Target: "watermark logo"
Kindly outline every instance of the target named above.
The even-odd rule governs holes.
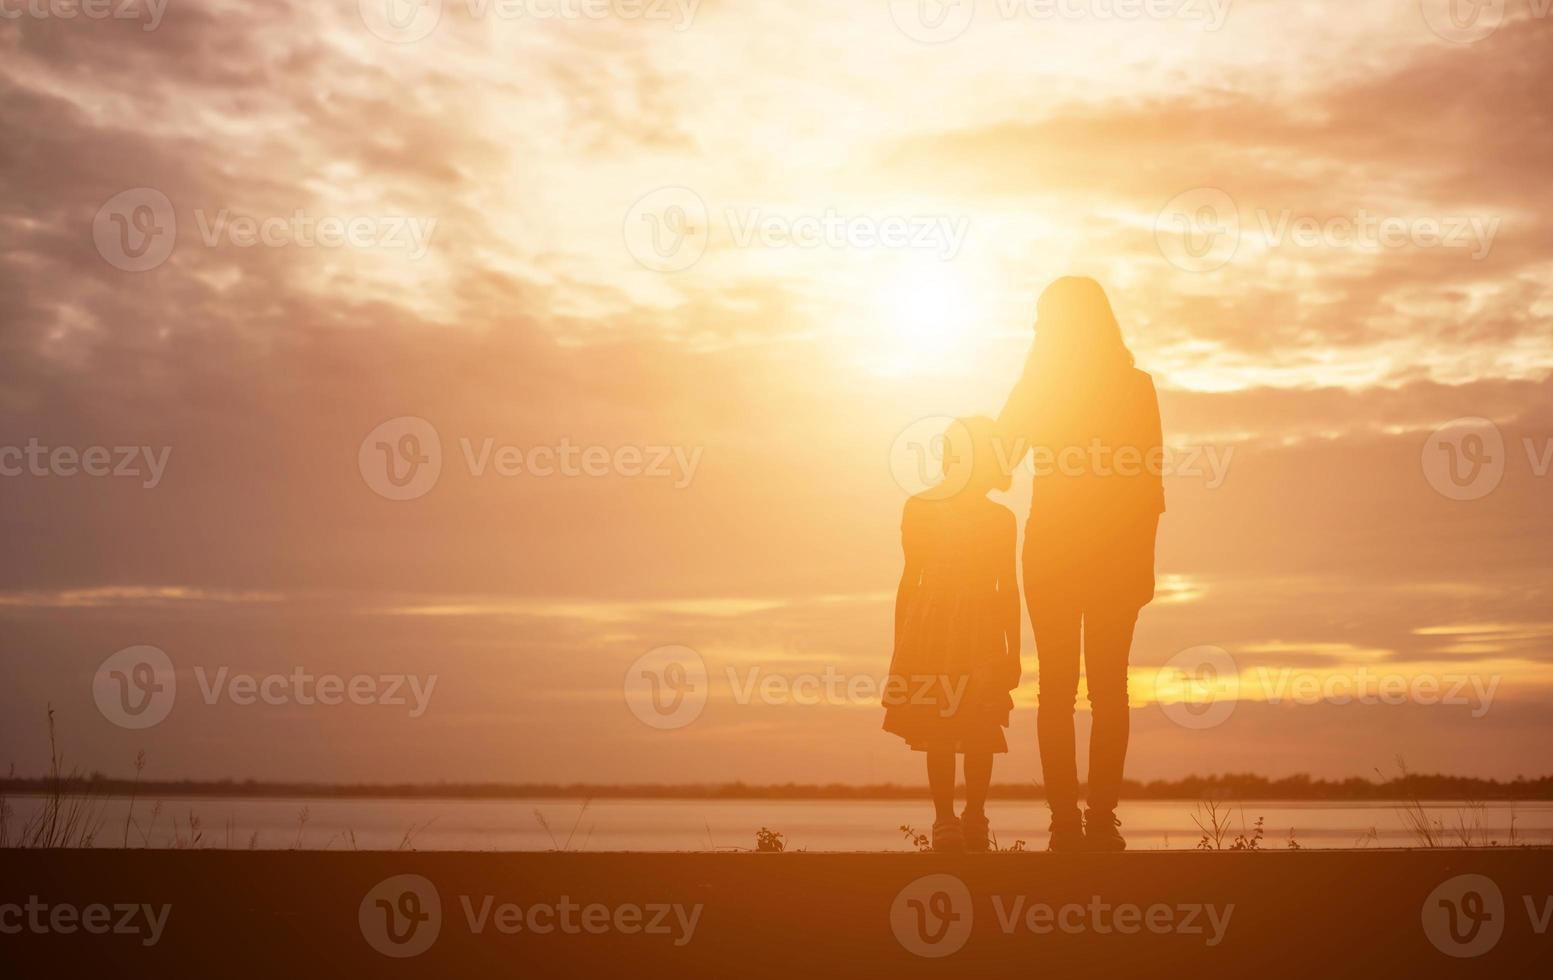
[[[377,249],[407,253],[412,260],[422,260],[429,250],[439,219],[396,215],[312,215],[299,208],[288,214],[257,216],[196,208],[193,213],[201,246],[213,249],[225,244],[238,248]],[[178,221],[173,204],[165,194],[153,188],[133,188],[116,195],[98,209],[93,222],[93,239],[98,252],[110,265],[127,272],[146,272],[163,264],[171,255],[178,240]]]
[[[641,197],[627,213],[623,230],[627,251],[644,267],[657,272],[679,272],[696,263],[706,251],[712,230],[716,229],[734,249],[881,250],[931,253],[941,262],[955,259],[969,234],[970,219],[964,215],[844,213],[833,206],[815,210],[780,211],[761,207],[726,207],[713,215],[700,195],[684,187],[665,187]]]
[[[1156,217],[1154,227],[1156,245],[1169,263],[1187,272],[1204,273],[1221,268],[1233,259],[1240,241],[1240,219],[1237,205],[1227,192],[1213,186],[1184,191],[1168,201]]]
[[[1234,712],[1240,692],[1240,676],[1234,658],[1221,647],[1201,645],[1181,650],[1168,659],[1160,668],[1155,677],[1155,697],[1166,717],[1182,728],[1201,730],[1215,727],[1224,723]]]
[[[259,247],[272,248],[382,250],[405,253],[412,261],[419,261],[428,254],[438,223],[438,218],[400,215],[315,215],[299,208],[290,213],[258,216],[233,212],[224,208],[211,213],[202,207],[193,211],[202,246],[215,248],[225,243],[244,249]]]
[[[896,939],[904,949],[920,957],[940,958],[952,955],[964,947],[972,931],[973,919],[973,903],[969,888],[958,877],[948,874],[933,874],[917,878],[900,890],[890,906],[890,927]]]
[[[172,662],[165,652],[153,646],[138,645],[122,649],[105,659],[94,674],[92,689],[94,700],[101,714],[109,721],[123,728],[137,730],[149,728],[163,721],[171,711],[176,697],[176,678]]]
[[[1444,40],[1456,43],[1472,43],[1486,38],[1494,33],[1504,21],[1506,0],[1420,0],[1420,10],[1424,21],[1431,31]]]
[[[709,695],[709,677],[705,661],[698,652],[688,647],[671,645],[654,648],[637,659],[627,670],[623,684],[625,699],[633,715],[649,726],[663,731],[682,728],[694,722],[704,710]]]
[[[551,476],[601,478],[612,476],[627,478],[670,479],[675,489],[685,489],[693,483],[704,448],[658,444],[606,446],[576,444],[564,436],[554,445],[519,446],[499,443],[489,436],[478,443],[467,437],[460,437],[461,454],[471,476],[481,477],[489,473],[502,478],[534,477],[546,478]]]
[[[1036,21],[1049,22],[1058,20],[1092,22],[1113,22],[1134,23],[1146,20],[1158,21],[1175,20],[1203,25],[1204,31],[1215,32],[1221,29],[1227,20],[1232,0],[997,0],[999,14],[1006,20],[1021,17]]]
[[[1467,251],[1474,262],[1487,258],[1502,223],[1502,217],[1466,214],[1419,216],[1388,215],[1362,208],[1350,214],[1308,214],[1289,209],[1256,208],[1252,213],[1257,231],[1267,248],[1338,249],[1372,252],[1387,249],[1450,249]],[[1186,272],[1209,273],[1231,262],[1238,253],[1243,239],[1242,218],[1237,203],[1222,188],[1204,187],[1186,191],[1171,199],[1156,216],[1154,229],[1157,247],[1168,262]]]
[[[140,187],[124,191],[111,198],[98,209],[93,219],[93,240],[99,255],[112,266],[126,272],[137,273],[149,271],[163,264],[172,254],[177,239],[177,220],[172,203],[166,195],[153,188]]]
[[[981,0],[982,7],[1004,23],[1022,20],[1045,25],[1058,21],[1134,23],[1147,20],[1156,21],[1175,20],[1202,25],[1205,31],[1221,30],[1228,16],[1232,0]],[[977,0],[887,0],[892,21],[903,34],[923,44],[942,44],[957,39],[967,31],[978,14]]]
[[[896,484],[909,496],[923,495],[936,500],[953,498],[966,486],[974,470],[970,467],[946,466],[946,454],[951,441],[960,445],[971,445],[973,441],[963,422],[947,416],[931,416],[914,421],[899,433],[891,445],[888,462],[891,474]],[[953,479],[945,475],[953,473]]]
[[[367,892],[358,908],[358,922],[362,935],[370,946],[380,954],[394,958],[407,958],[417,956],[429,949],[439,936],[442,924],[442,911],[440,897],[433,883],[422,875],[402,874],[384,879]]]
[[[684,31],[692,25],[701,0],[463,0],[464,13],[471,21],[489,18],[509,22],[526,21],[567,21],[615,19],[629,21],[671,21],[674,32]],[[440,26],[443,13],[443,0],[360,0],[359,8],[361,19],[369,31],[382,40],[396,44],[407,44],[426,39]]]
[[[0,0],[0,21],[18,19],[25,16],[34,19],[74,20],[80,18],[97,21],[110,20],[142,20],[142,32],[156,31],[163,19],[169,0]]]
[[[1224,939],[1235,908],[1233,902],[1222,905],[1195,903],[1138,905],[1131,903],[1108,903],[1099,895],[1093,895],[1087,903],[1069,903],[1055,907],[1047,903],[1029,902],[1027,896],[1021,895],[1010,898],[994,894],[992,903],[1000,931],[1009,936],[1021,928],[1035,935],[1047,935],[1058,932],[1072,936],[1091,932],[1101,935],[1136,935],[1146,932],[1156,935],[1202,936],[1206,947],[1217,947]]]
[[[72,477],[80,475],[96,478],[139,478],[143,489],[156,489],[165,474],[172,450],[171,446],[154,447],[147,445],[88,446],[83,448],[68,446],[46,446],[33,436],[24,446],[0,446],[0,477]]]
[[[408,708],[408,718],[420,718],[428,709],[439,675],[414,675],[395,673],[342,675],[329,673],[314,674],[299,666],[286,673],[255,674],[231,672],[229,667],[221,666],[212,674],[203,666],[195,666],[194,673],[204,704],[214,705],[223,698],[236,706],[267,705],[337,706],[344,704]]]
[[[471,478],[491,476],[506,479],[559,477],[601,479],[609,477],[668,480],[676,490],[687,489],[695,478],[705,447],[661,444],[627,444],[612,446],[576,443],[564,436],[554,443],[519,446],[490,437],[476,439],[462,435],[452,459],[461,460]],[[370,489],[389,500],[411,500],[423,496],[435,486],[442,470],[443,456],[439,433],[431,423],[419,417],[405,416],[384,422],[369,432],[358,448],[358,469]]]
[[[1433,431],[1424,444],[1421,459],[1424,475],[1431,487],[1442,496],[1459,501],[1477,500],[1493,492],[1503,479],[1506,465],[1506,453],[1502,433],[1492,421],[1480,417],[1465,417],[1456,419]]]
[[[147,903],[94,903],[82,905],[71,903],[49,903],[31,894],[25,903],[0,903],[0,935],[16,935],[25,931],[37,935],[85,933],[91,935],[124,935],[138,937],[141,947],[156,946],[165,932],[172,906],[168,904],[154,905]]]
[[[1382,705],[1461,706],[1469,708],[1473,719],[1483,718],[1490,710],[1503,677],[1496,675],[1427,672],[1377,671],[1366,665],[1333,667],[1319,671],[1286,667],[1260,666],[1242,672],[1233,656],[1217,646],[1195,646],[1174,654],[1159,670],[1155,679],[1155,699],[1168,719],[1187,729],[1209,729],[1227,722],[1241,698],[1254,698],[1270,705]]]
[[[478,907],[471,895],[459,895],[465,923],[472,934],[481,935],[490,930],[502,935],[513,935],[526,932],[537,935],[560,933],[567,936],[603,935],[613,931],[625,935],[658,936],[668,937],[674,947],[683,947],[692,941],[704,908],[701,903],[688,906],[680,903],[622,903],[613,906],[597,902],[582,904],[563,894],[556,902],[537,902],[523,905],[513,902],[498,902],[494,895],[481,895]]]
[[[434,32],[440,23],[443,11],[442,0],[359,0],[359,13],[363,23],[372,34],[384,41],[395,44],[407,44],[422,40]]]
[[[1419,673],[1412,675],[1396,672],[1375,672],[1364,665],[1352,670],[1296,671],[1291,668],[1275,669],[1256,667],[1257,686],[1270,706],[1287,702],[1299,705],[1332,704],[1392,705],[1413,704],[1426,706],[1445,705],[1470,707],[1472,719],[1481,718],[1489,712],[1503,677],[1496,675]]]
[[[1033,443],[1023,437],[1009,438],[994,436],[983,444],[974,439],[962,421],[945,416],[931,416],[914,421],[896,436],[889,451],[889,468],[894,481],[907,495],[933,500],[950,499],[963,490],[983,460],[950,456],[952,447],[965,447],[962,452],[989,454],[985,462],[1009,478],[1022,471],[1036,478],[1128,479],[1146,476],[1202,480],[1207,490],[1217,490],[1225,484],[1235,453],[1235,446],[1161,446],[1111,445],[1095,437],[1085,444],[1052,445]]]
[[[1422,927],[1431,944],[1442,953],[1455,958],[1470,958],[1480,956],[1492,950],[1500,940],[1505,926],[1505,908],[1502,894],[1494,880],[1480,874],[1462,874],[1450,878],[1433,889],[1425,900],[1421,910]]]
[[[623,237],[627,250],[638,263],[651,271],[669,273],[682,271],[696,264],[705,252],[709,241],[710,215],[705,201],[695,191],[684,187],[674,186],[657,189],[639,198],[627,212],[623,227]]]
[[[976,14],[976,0],[886,0],[891,18],[899,30],[913,40],[926,44],[941,44],[958,38],[969,28]]]
[[[404,416],[385,421],[368,433],[358,449],[358,468],[368,487],[387,500],[402,501],[416,499],[430,492],[439,479],[442,465],[441,439],[434,426],[424,418]]]

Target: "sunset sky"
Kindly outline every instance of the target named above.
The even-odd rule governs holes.
[[[1090,275],[1105,284],[1139,364],[1158,385],[1167,443],[1199,465],[1167,477],[1157,601],[1142,614],[1132,656],[1133,778],[1231,771],[1361,777],[1396,767],[1495,777],[1544,775],[1553,721],[1553,379],[1553,24],[1539,0],[1514,0],[1473,40],[1434,2],[1165,1],[1165,17],[1121,17],[1115,3],[756,0],[615,4],[607,17],[541,15],[586,7],[447,0],[433,22],[383,20],[384,2],[139,2],[139,19],[39,17],[2,0],[0,85],[0,447],[152,447],[160,477],[20,472],[0,476],[0,766],[42,772],[51,704],[68,763],[124,776],[143,747],[149,778],[630,782],[908,782],[922,763],[883,731],[876,696],[806,704],[739,703],[728,677],[884,674],[913,441],[946,416],[997,413],[1028,351],[1037,294],[1057,275]],[[204,704],[199,677],[228,674],[412,675],[435,685],[421,715],[395,705]],[[127,731],[98,709],[93,676],[113,652],[141,644],[164,650],[177,672],[177,702],[160,725]],[[708,669],[709,700],[694,722],[668,729],[638,721],[623,690],[636,660],[665,645],[696,650]],[[1240,674],[1233,714],[1208,728],[1174,722],[1155,679],[1180,650],[1223,649]],[[1363,676],[1463,685],[1466,703],[1292,703],[1292,679]],[[371,473],[379,425],[420,418],[415,446],[440,445],[440,474],[408,500]],[[1499,483],[1472,500],[1439,491],[1440,428],[1463,418],[1489,441]],[[1034,651],[1026,627],[1025,675],[998,782],[1036,782]],[[500,475],[500,447],[594,448],[601,475]],[[355,243],[313,241],[318,226],[355,222]],[[1001,499],[1024,519],[1029,475]],[[123,247],[151,227],[169,253]],[[244,242],[248,219],[269,220],[269,241]]]

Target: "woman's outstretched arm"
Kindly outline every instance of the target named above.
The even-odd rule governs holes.
[[[1006,648],[1011,665],[1010,690],[1018,686],[1022,670],[1020,661],[1022,637],[1021,599],[1016,568],[1017,534],[1017,524],[1012,513],[1007,511],[1005,539],[1007,543],[1001,548],[1005,558],[999,578],[999,597],[1002,608]]]
[[[902,528],[902,544],[904,556],[904,565],[901,579],[898,587],[895,607],[894,648],[898,649],[902,637],[904,621],[909,602],[920,584],[921,572],[921,560],[916,544],[916,536],[913,532],[913,503],[908,501],[903,515]]]
[[[1143,409],[1143,444],[1141,448],[1147,463],[1145,470],[1149,480],[1150,498],[1150,513],[1160,514],[1166,511],[1163,486],[1162,471],[1164,453],[1161,417],[1156,387],[1148,377]]]
[[[996,420],[1001,437],[1008,440],[1023,441],[1034,414],[1038,388],[1032,361],[1027,362],[1019,378],[1016,382]],[[1010,458],[1009,465],[1017,465],[1021,460]],[[1018,452],[1022,445],[1012,451]]]

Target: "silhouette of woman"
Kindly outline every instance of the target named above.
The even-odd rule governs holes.
[[[965,418],[952,423],[943,438],[944,481],[907,500],[901,523],[905,561],[895,609],[895,642],[886,690],[884,729],[902,737],[913,750],[925,752],[929,783],[935,807],[932,841],[934,850],[987,851],[990,831],[985,806],[995,754],[1008,751],[1004,732],[1013,705],[1011,692],[1019,682],[1020,613],[1016,572],[1016,521],[1011,511],[985,497],[991,489],[1008,489],[1009,477],[995,450],[996,427],[990,418]],[[963,754],[967,804],[959,818],[953,812],[957,754]]]
[[[1038,738],[1046,793],[1052,814],[1051,850],[1124,850],[1115,815],[1129,734],[1127,665],[1137,614],[1154,596],[1154,549],[1159,516],[1165,510],[1161,476],[1163,449],[1157,397],[1150,375],[1136,369],[1104,290],[1093,278],[1065,277],[1054,281],[1038,299],[1036,338],[1023,373],[998,420],[1001,436],[1011,444],[1014,465],[1032,452],[1035,474],[1023,556],[1024,589],[1036,645],[1039,671]],[[1089,759],[1088,810],[1080,819],[1073,721],[1079,674],[1081,641],[1092,719]]]

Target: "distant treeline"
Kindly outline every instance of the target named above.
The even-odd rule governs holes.
[[[0,793],[88,793],[113,796],[168,797],[521,799],[548,798],[589,799],[770,800],[886,800],[926,798],[926,786],[821,784],[750,785],[746,783],[601,785],[584,784],[420,783],[327,784],[299,782],[130,780],[94,775],[56,781],[46,778],[0,778]],[[1316,780],[1304,774],[1275,780],[1251,774],[1225,775],[1124,783],[1123,798],[1137,800],[1450,800],[1454,801],[1553,800],[1553,776],[1509,781],[1442,775],[1411,774],[1387,779]],[[1041,785],[996,785],[991,794],[998,799],[1044,799]]]

